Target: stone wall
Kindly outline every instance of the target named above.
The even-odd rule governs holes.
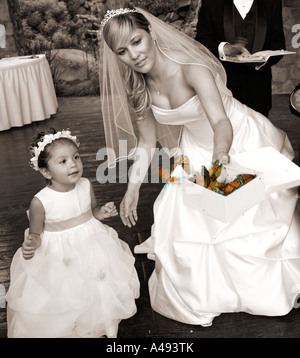
[[[277,64],[273,67],[273,94],[286,93],[290,93],[298,83],[300,83],[300,0],[283,0],[283,20],[286,43],[286,49],[290,51],[295,51],[296,54],[286,56]]]

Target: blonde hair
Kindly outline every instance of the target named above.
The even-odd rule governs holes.
[[[123,82],[128,101],[134,110],[138,118],[139,119],[143,119],[145,113],[150,106],[151,101],[151,97],[143,74],[133,70],[129,66],[123,65],[118,61],[124,75]],[[114,51],[117,40],[119,41],[120,37],[127,37],[134,29],[138,28],[146,31],[150,33],[148,20],[140,12],[130,12],[132,13],[121,14],[110,19],[105,25],[103,29],[103,33],[104,39],[110,49]]]

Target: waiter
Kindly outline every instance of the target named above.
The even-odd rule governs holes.
[[[285,49],[285,41],[282,18],[282,0],[202,0],[202,5],[199,12],[196,37],[195,39],[207,47],[216,57],[221,58],[225,56],[232,56],[244,53],[253,53],[264,50],[280,50]],[[234,63],[221,61],[227,73],[227,86],[232,92],[234,97],[248,106],[268,117],[272,104],[272,74],[271,67],[280,60],[283,56],[274,56],[269,58],[266,64],[257,71],[254,64]]]

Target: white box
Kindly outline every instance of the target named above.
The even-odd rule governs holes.
[[[241,165],[245,165],[246,162],[249,167],[259,171],[263,172],[266,189],[266,193],[270,193],[299,186],[300,184],[300,167],[272,147],[266,147],[259,149],[240,153],[232,156],[232,162]]]
[[[270,193],[299,186],[300,184],[300,167],[283,155],[271,147],[267,147],[232,155],[230,164],[225,168],[237,170],[239,175],[243,173],[250,174],[256,174],[256,178],[238,189],[229,195],[225,196],[218,194],[191,182],[185,179],[183,180],[184,200],[184,205],[195,209],[203,213],[213,217],[223,222],[228,223],[264,199],[266,193]]]
[[[240,174],[254,174],[256,177],[227,196],[222,195],[212,191],[184,178],[182,181],[183,187],[183,201],[184,205],[197,210],[204,214],[205,214],[223,222],[228,223],[261,201],[265,199],[265,189],[264,180],[262,172],[234,164],[235,165],[227,165],[226,170],[231,177],[235,177]]]

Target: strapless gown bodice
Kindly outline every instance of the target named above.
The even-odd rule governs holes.
[[[294,158],[294,152],[286,133],[276,127],[265,117],[261,114],[249,108],[233,98],[230,91],[226,89],[223,90],[220,83],[220,93],[225,111],[231,123],[233,129],[234,137],[230,152],[230,155],[259,148],[272,146],[290,159]],[[205,162],[210,162],[213,148],[213,131],[202,105],[197,95],[195,95],[179,107],[172,109],[165,109],[152,105],[152,111],[158,123],[168,125],[182,125],[183,128],[180,146],[181,151],[188,155],[192,165],[197,168]]]
[[[174,109],[164,109],[154,106],[152,108],[154,115],[157,121],[162,124],[173,125],[184,125],[184,131],[188,131],[190,136],[194,137],[197,141],[203,145],[205,144],[211,147],[212,143],[212,138],[213,134],[211,126],[200,102],[197,95],[195,95],[182,105]]]

